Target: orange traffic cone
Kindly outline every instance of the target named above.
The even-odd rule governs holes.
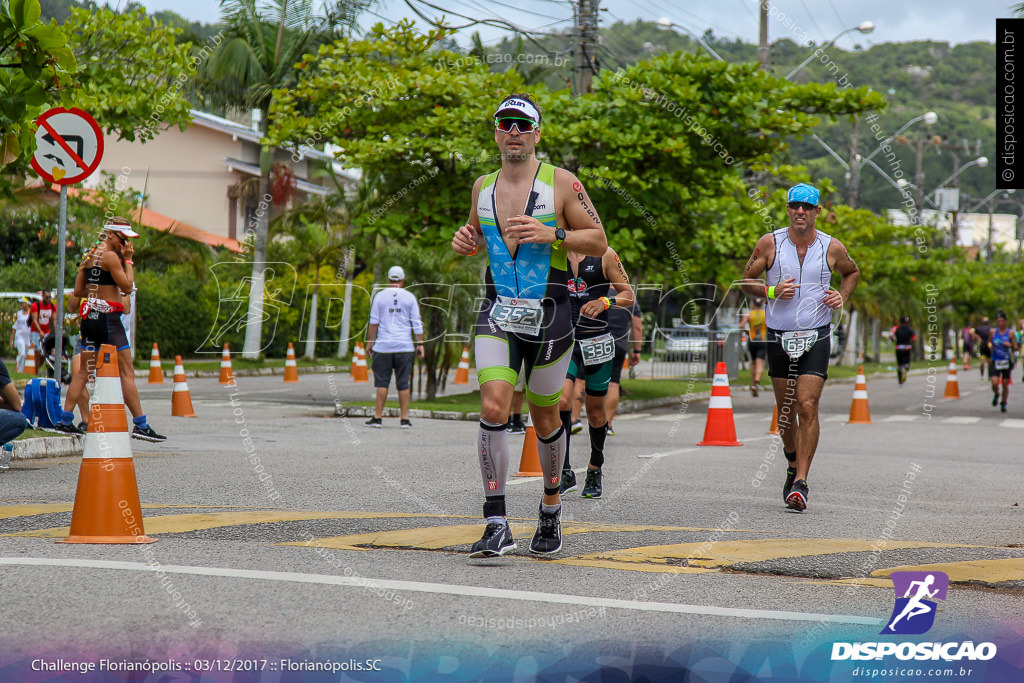
[[[350,377],[354,379],[356,375],[357,369],[357,363],[361,347],[360,343],[356,341],[354,348],[352,356],[352,360],[350,370]]]
[[[468,384],[469,357],[469,351],[468,347],[464,347],[455,377],[452,383],[459,385],[464,385]]]
[[[154,342],[151,357],[148,384],[162,384],[164,380],[157,342],[156,344]]]
[[[68,538],[57,542],[74,543],[136,544],[153,543],[158,539],[145,536],[137,483],[118,368],[116,348],[112,345],[102,345],[97,357],[96,377],[75,500]]]
[[[521,455],[521,459],[519,470],[514,476],[521,477],[532,477],[543,476],[539,460],[539,455],[537,445],[537,438],[534,426],[532,424],[526,427],[525,437]]]
[[[697,445],[702,446],[742,446],[741,442],[737,441],[727,371],[725,363],[720,361],[716,365],[705,430],[704,437]]]
[[[229,346],[226,342],[224,345],[220,370],[220,375],[218,384],[222,385],[231,384],[235,382],[233,374]]]
[[[368,373],[366,355],[363,347],[360,343],[356,348],[353,368],[351,373],[353,381],[359,383],[368,382]]]
[[[871,424],[866,384],[866,380],[862,366],[859,366],[853,397],[848,424]]]
[[[954,399],[960,399],[957,374],[956,363],[955,361],[951,361],[944,393],[943,398]]]
[[[297,366],[293,344],[289,342],[288,347],[285,365],[284,378],[284,383],[297,383],[299,379],[297,370]]]
[[[27,355],[25,365],[25,373],[33,376],[37,374],[34,345],[30,344]]]
[[[196,417],[194,411],[180,355],[175,357],[174,378],[172,401],[172,416],[187,417]]]
[[[778,409],[777,405],[773,407],[773,414],[770,429],[768,434],[776,435],[780,434],[778,423]]]
[[[621,369],[624,371],[628,371],[630,368],[630,356],[628,352],[624,358],[623,364]]]

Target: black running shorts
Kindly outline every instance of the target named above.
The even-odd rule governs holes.
[[[801,375],[809,374],[827,379],[827,371],[830,354],[830,326],[826,325],[817,329],[818,339],[811,348],[794,361],[789,356],[783,348],[779,339],[781,332],[772,329],[768,329],[767,354],[769,369],[768,375],[773,378],[795,379]]]

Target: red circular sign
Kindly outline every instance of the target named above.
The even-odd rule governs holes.
[[[32,169],[48,182],[63,185],[70,185],[80,182],[95,172],[102,158],[104,147],[101,129],[93,117],[81,109],[53,108],[42,114],[36,121],[37,126],[36,137],[37,148],[31,162]]]

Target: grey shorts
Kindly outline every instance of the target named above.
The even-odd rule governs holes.
[[[396,388],[400,391],[409,390],[411,385],[411,376],[415,352],[405,352],[383,353],[373,352],[371,366],[374,376],[374,387],[379,388],[388,388],[390,383],[393,372],[396,379]]]

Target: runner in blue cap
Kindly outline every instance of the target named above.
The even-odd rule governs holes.
[[[743,289],[750,296],[767,298],[766,316],[768,365],[779,410],[778,422],[788,466],[783,498],[789,508],[800,511],[806,508],[808,494],[807,475],[819,440],[818,404],[825,380],[830,352],[830,336],[833,311],[841,309],[853,293],[860,276],[859,270],[840,241],[816,229],[815,222],[821,210],[818,190],[808,183],[792,186],[787,195],[788,226],[765,234],[759,240],[745,268]],[[838,290],[829,289],[833,272],[842,276]]]

